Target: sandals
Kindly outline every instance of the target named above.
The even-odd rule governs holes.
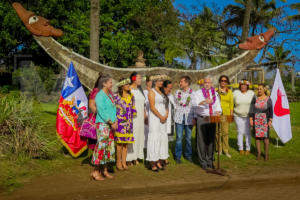
[[[120,165],[116,165],[116,169],[119,171],[124,171],[124,169],[121,163]]]
[[[107,172],[102,174],[104,175],[104,176],[109,179],[113,179],[113,176],[112,176]]]
[[[159,170],[165,170],[165,169],[161,164],[159,161],[156,165]]]
[[[127,169],[128,171],[128,166],[125,164],[127,163],[123,164],[122,165],[122,169],[126,171]]]
[[[93,180],[97,181],[101,181],[106,180],[99,174],[94,173],[96,172],[92,172],[90,175],[90,179]]]
[[[159,172],[159,171],[158,167],[154,166],[153,166],[149,169],[153,172]]]

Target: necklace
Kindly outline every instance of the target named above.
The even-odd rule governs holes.
[[[192,89],[189,89],[188,93],[188,97],[186,98],[186,102],[185,103],[181,102],[182,98],[182,91],[179,91],[177,95],[177,100],[179,104],[179,105],[184,107],[188,106],[191,100]]]
[[[110,94],[107,94],[103,89],[103,91],[107,96],[109,98],[113,105],[115,104],[113,98],[112,99],[112,94],[109,90],[108,93]]]
[[[204,88],[202,88],[202,92],[204,97],[205,97],[205,99],[209,97],[209,91]],[[215,91],[214,88],[209,89],[211,90],[211,93],[213,97],[213,103],[212,101],[211,105],[215,103],[216,99]]]

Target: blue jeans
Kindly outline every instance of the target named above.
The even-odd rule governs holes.
[[[183,131],[184,128],[185,132],[185,138],[186,142],[185,147],[185,151],[184,156],[187,158],[192,158],[192,146],[191,137],[193,125],[188,125],[180,124],[176,123],[176,137],[175,154],[175,159],[180,159],[182,154],[182,145]]]

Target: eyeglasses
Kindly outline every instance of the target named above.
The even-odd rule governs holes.
[[[222,79],[221,82],[227,82],[227,80]]]

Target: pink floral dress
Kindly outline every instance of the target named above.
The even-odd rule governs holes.
[[[258,138],[269,138],[269,130],[268,123],[269,121],[273,116],[272,102],[270,98],[268,97],[262,100],[257,99],[259,98],[254,97],[251,104],[250,108],[250,112],[249,113],[251,118],[252,116],[254,124],[254,129],[255,137]]]

